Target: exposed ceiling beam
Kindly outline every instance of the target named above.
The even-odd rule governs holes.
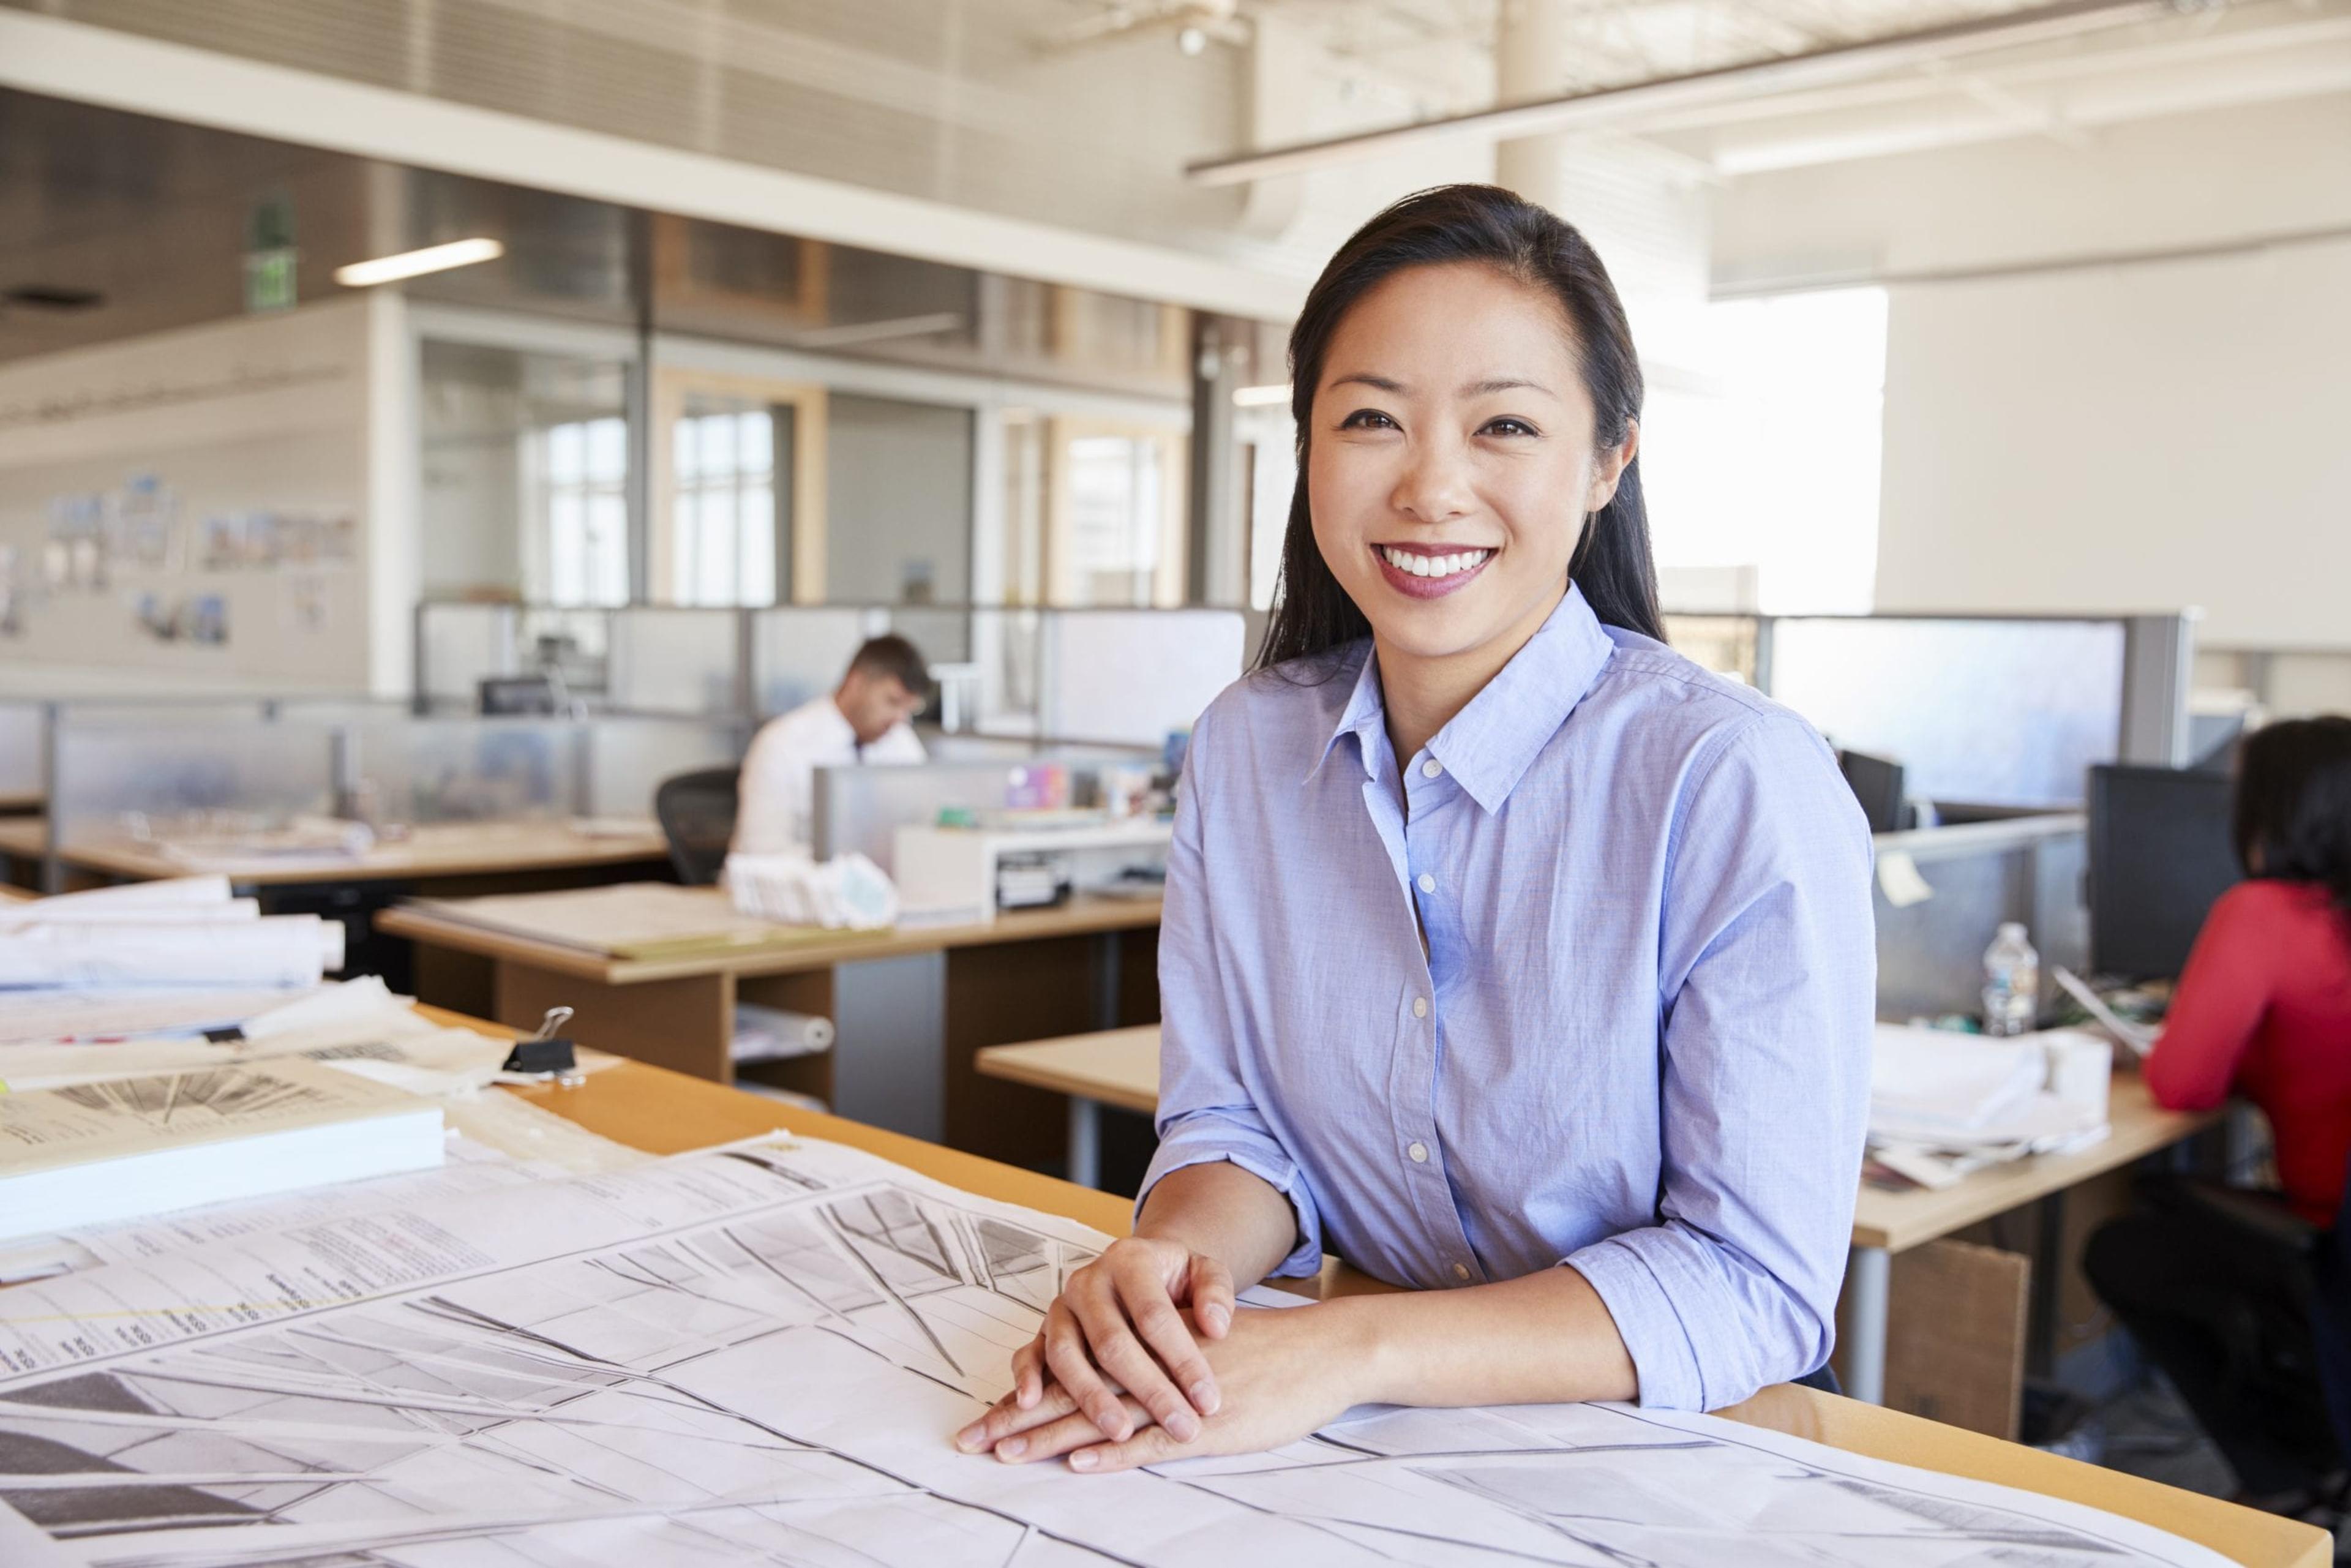
[[[1185,172],[1197,184],[1222,185],[1341,165],[1440,140],[1472,138],[1499,141],[1585,128],[1635,115],[1681,110],[1729,97],[1821,87],[1886,71],[1920,67],[1972,53],[2039,44],[2090,32],[2142,24],[2215,8],[2227,0],[2060,0],[2057,4],[1786,56],[1190,163]]]

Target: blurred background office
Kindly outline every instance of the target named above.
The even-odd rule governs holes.
[[[1834,742],[1879,839],[1880,1019],[1980,1024],[1988,946],[2022,924],[2032,960],[1998,960],[2027,1024],[2082,1021],[2061,967],[2128,1030],[2158,1019],[2208,910],[2242,874],[2227,828],[2232,750],[2248,730],[2351,705],[2351,0],[0,0],[0,873],[26,891],[219,870],[269,907],[341,923],[345,969],[517,1026],[570,1004],[585,1041],[1114,1188],[1147,1157],[1163,820],[1191,719],[1257,646],[1295,477],[1283,341],[1309,281],[1351,228],[1401,193],[1449,180],[1499,181],[1555,208],[1593,239],[1629,304],[1648,385],[1643,461],[1671,635],[1683,652],[1799,709]],[[2011,1155],[2091,1160],[1994,1202],[1971,1163],[1887,1135],[1856,1228],[1845,1376],[1860,1394],[2222,1492],[2239,1482],[2080,1275],[2081,1238],[2127,1208],[2140,1155],[2253,1188],[2275,1178],[2255,1113],[2170,1113],[2147,1100],[2124,1050],[2095,1127]],[[920,653],[922,764],[816,769],[808,817],[816,862],[862,854],[892,880],[898,925],[885,949],[776,945],[754,964],[729,922],[788,906],[505,903],[714,880],[734,823],[737,766],[761,724],[831,694],[860,645],[894,633]],[[1092,1079],[990,1049],[1110,1034]],[[855,890],[772,888],[804,925]]]

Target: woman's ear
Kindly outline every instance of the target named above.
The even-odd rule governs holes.
[[[1613,498],[1625,470],[1634,460],[1637,453],[1640,433],[1638,421],[1629,421],[1624,440],[1614,448],[1604,448],[1595,454],[1594,466],[1584,507],[1586,514],[1595,513],[1606,507]]]

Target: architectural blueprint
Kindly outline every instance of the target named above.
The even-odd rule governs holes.
[[[580,1568],[590,1563],[1039,1568],[1074,1563],[1225,1568],[1237,1564],[1824,1564],[2206,1568],[2221,1558],[2141,1525],[2077,1506],[1884,1463],[1714,1419],[1594,1405],[1455,1411],[1364,1410],[1278,1452],[1101,1478],[957,1454],[948,1440],[1007,1381],[1007,1364],[1065,1277],[1104,1241],[1076,1224],[965,1195],[852,1150],[778,1139],[315,1225],[0,1291],[0,1561],[13,1568]]]

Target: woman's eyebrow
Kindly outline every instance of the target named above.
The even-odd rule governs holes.
[[[1516,390],[1531,390],[1551,396],[1549,389],[1539,382],[1520,378],[1492,378],[1469,383],[1461,390],[1461,396],[1473,397]]]
[[[1401,393],[1405,390],[1402,383],[1388,378],[1367,372],[1355,372],[1335,378],[1327,384],[1332,388],[1349,384],[1360,384],[1390,393]]]

